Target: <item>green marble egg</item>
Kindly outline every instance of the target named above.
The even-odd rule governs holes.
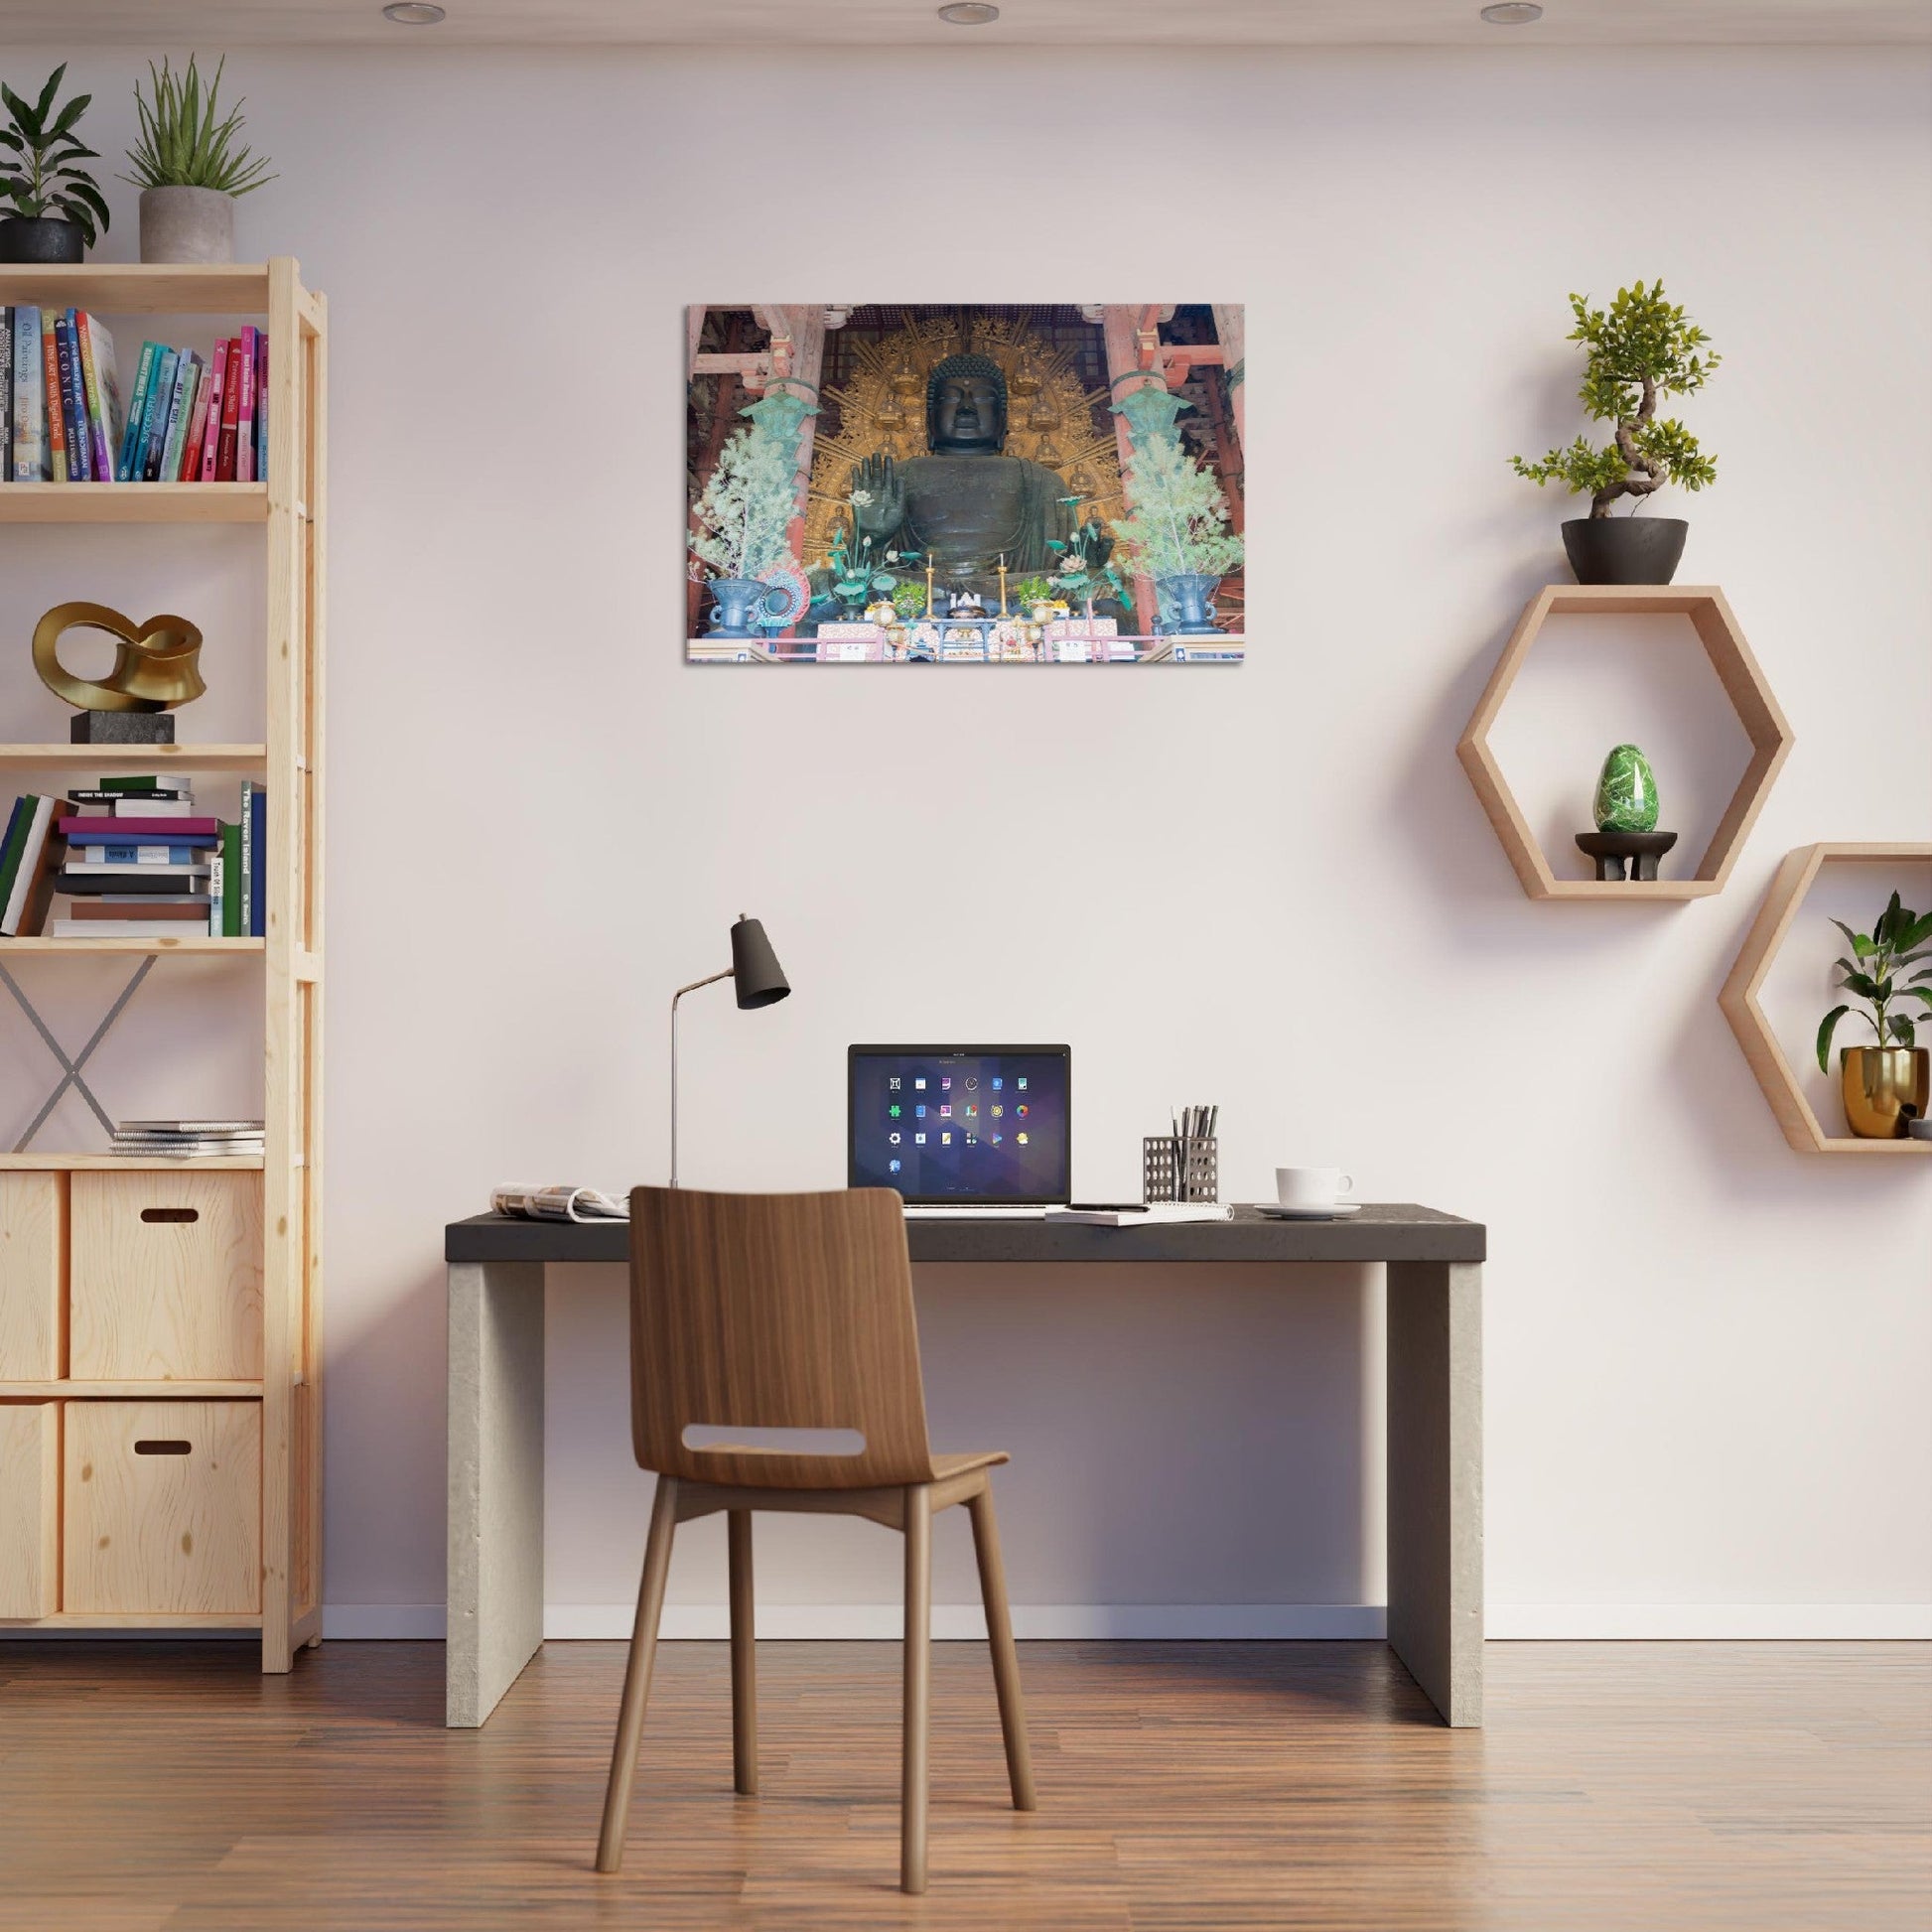
[[[1594,814],[1597,830],[1608,832],[1649,832],[1657,826],[1659,809],[1655,778],[1651,766],[1639,748],[1631,744],[1620,744],[1605,759],[1595,791]]]

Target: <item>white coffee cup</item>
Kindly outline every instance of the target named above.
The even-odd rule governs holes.
[[[1276,1173],[1279,1204],[1284,1208],[1305,1209],[1329,1209],[1336,1205],[1339,1197],[1351,1191],[1354,1184],[1351,1176],[1336,1167],[1277,1168]]]

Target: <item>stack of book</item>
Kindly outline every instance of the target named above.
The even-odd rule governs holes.
[[[216,343],[209,356],[145,341],[124,411],[112,336],[90,312],[22,306],[0,309],[0,477],[13,482],[254,482],[266,478],[266,394],[267,339],[254,327]]]
[[[40,934],[69,938],[259,937],[265,934],[266,793],[253,781],[242,782],[240,816],[234,824],[197,813],[190,784],[173,776],[113,775],[61,799],[29,793],[16,801],[0,851],[0,936]],[[56,893],[71,900],[66,916],[47,921],[49,901]]]
[[[263,1120],[167,1119],[122,1121],[113,1130],[111,1153],[142,1158],[193,1158],[214,1156],[261,1156],[265,1149]]]

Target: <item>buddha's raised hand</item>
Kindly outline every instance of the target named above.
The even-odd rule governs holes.
[[[897,531],[903,517],[905,494],[903,482],[897,478],[894,457],[878,452],[862,460],[852,471],[850,488],[855,526],[860,534],[885,540]]]

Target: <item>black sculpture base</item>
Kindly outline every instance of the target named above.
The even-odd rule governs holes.
[[[1676,844],[1678,836],[1675,832],[1630,833],[1607,831],[1575,835],[1578,847],[1596,862],[1596,879],[1600,882],[1622,882],[1626,880],[1626,861],[1632,867],[1627,876],[1631,881],[1655,881],[1658,876],[1658,859]]]
[[[83,710],[76,713],[70,723],[70,742],[76,745],[135,745],[175,743],[175,721],[172,712],[111,712]]]

